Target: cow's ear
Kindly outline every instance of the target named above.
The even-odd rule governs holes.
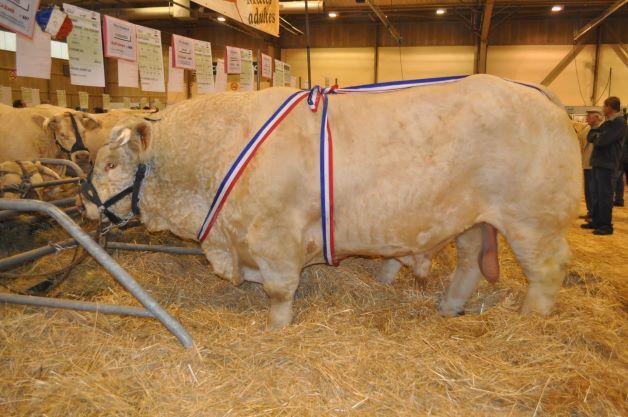
[[[100,128],[102,126],[101,122],[92,115],[88,113],[82,112],[78,113],[78,114],[85,129],[89,131]]]
[[[142,153],[147,151],[150,147],[152,143],[152,129],[150,123],[146,122],[147,121],[142,121],[137,124],[134,129],[140,143],[140,152]]]
[[[47,133],[51,133],[56,131],[59,127],[60,123],[59,117],[55,116],[49,118],[48,119],[47,117],[43,123],[43,128]]]
[[[43,129],[46,130],[46,126],[47,120],[44,116],[35,114],[31,118],[34,124]]]

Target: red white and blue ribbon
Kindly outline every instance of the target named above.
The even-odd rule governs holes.
[[[336,265],[334,242],[333,177],[333,144],[330,126],[328,108],[328,97],[332,94],[365,93],[379,93],[421,86],[453,82],[466,77],[462,76],[443,77],[382,83],[342,88],[335,86],[323,89],[317,86],[309,90],[300,91],[291,95],[264,124],[247,144],[230,168],[220,184],[204,221],[197,235],[198,240],[203,242],[207,237],[230,193],[255,153],[276,128],[306,96],[308,105],[313,112],[317,112],[320,101],[323,100],[323,109],[320,134],[320,175],[321,197],[321,213],[323,241],[323,254],[326,262],[331,265]]]
[[[291,95],[275,112],[264,124],[247,144],[238,156],[223,179],[211,204],[210,209],[197,235],[198,240],[202,242],[205,240],[217,218],[219,213],[238,180],[258,149],[295,106],[308,95],[308,91],[300,91]]]

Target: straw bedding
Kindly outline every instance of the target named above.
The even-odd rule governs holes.
[[[456,262],[453,245],[437,256],[430,278],[417,283],[407,270],[389,287],[375,283],[373,276],[380,260],[346,259],[337,269],[321,266],[305,269],[295,303],[295,324],[282,331],[265,331],[268,302],[260,286],[248,283],[237,288],[211,274],[205,258],[147,253],[115,252],[115,258],[189,329],[196,345],[185,352],[171,335],[154,320],[20,306],[0,305],[0,416],[570,416],[628,416],[627,341],[628,209],[617,209],[615,236],[594,237],[574,225],[569,238],[575,259],[558,298],[556,313],[547,318],[518,314],[527,284],[509,248],[501,242],[502,279],[495,287],[484,281],[467,307],[467,315],[452,319],[440,318],[435,308]],[[68,280],[54,291],[54,296],[120,304],[136,304],[132,298],[91,260],[77,267]],[[148,236],[141,230],[126,231],[125,240],[185,245],[166,234]],[[72,250],[37,261],[34,271],[58,268],[70,262]],[[63,237],[57,230],[40,234],[39,242]]]

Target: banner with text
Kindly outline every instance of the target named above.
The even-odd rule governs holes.
[[[196,3],[218,12],[227,17],[277,37],[279,36],[279,0],[192,0]]]
[[[18,33],[31,37],[32,35],[35,23],[35,15],[39,6],[39,0],[13,0],[9,1],[0,1],[0,25]]]

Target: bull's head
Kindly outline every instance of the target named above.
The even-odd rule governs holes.
[[[108,143],[98,151],[94,165],[88,179],[82,187],[80,197],[85,208],[87,217],[96,220],[103,214],[112,222],[119,223],[131,217],[138,212],[139,192],[146,168],[143,163],[147,152],[151,144],[151,128],[149,123],[142,119],[132,119],[120,123],[112,129]]]
[[[85,170],[89,167],[89,152],[84,142],[86,131],[97,129],[101,126],[100,122],[92,116],[86,113],[80,112],[66,112],[46,119],[43,123],[44,130],[53,136],[55,143],[61,152],[78,165]]]

